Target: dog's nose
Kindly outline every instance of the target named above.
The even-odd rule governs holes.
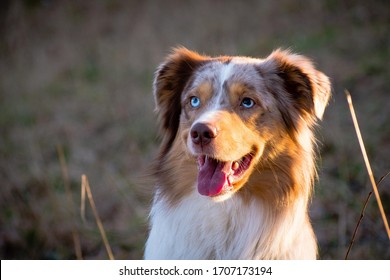
[[[191,129],[190,135],[191,135],[192,142],[197,145],[201,144],[202,146],[210,143],[212,139],[217,137],[218,133],[218,131],[216,127],[209,124],[201,123],[196,123]]]

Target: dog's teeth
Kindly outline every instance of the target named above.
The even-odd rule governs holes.
[[[228,179],[227,183],[224,187],[224,191],[229,191],[233,190],[233,180],[232,176],[228,176],[227,181]]]
[[[235,170],[237,170],[239,167],[239,163],[236,161],[234,161],[232,165],[232,169]]]

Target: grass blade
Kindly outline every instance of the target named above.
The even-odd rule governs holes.
[[[377,187],[366,151],[357,120],[353,105],[351,96],[347,89],[345,92],[349,106],[350,111],[359,143],[362,153],[367,170],[371,183],[378,205],[387,234],[390,241],[390,231],[389,226],[384,209],[383,208],[380,196]]]
[[[82,175],[82,188],[86,193],[91,207],[93,212],[94,217],[98,226],[100,233],[106,249],[108,255],[110,260],[114,260],[115,259],[113,254],[109,243],[102,223],[98,214],[97,209],[95,205],[88,180],[86,175]]]

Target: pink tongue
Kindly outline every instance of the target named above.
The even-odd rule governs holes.
[[[220,194],[222,190],[225,185],[229,185],[228,179],[228,175],[231,170],[232,162],[220,162],[210,158],[206,158],[204,164],[200,168],[198,175],[198,191],[201,195],[210,196],[214,196]]]

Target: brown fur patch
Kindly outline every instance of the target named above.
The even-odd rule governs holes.
[[[330,83],[328,78],[323,74],[315,69],[311,61],[303,56],[292,54],[287,51],[276,50],[267,58],[263,64],[257,66],[257,71],[265,78],[268,91],[273,94],[278,103],[278,107],[289,134],[292,139],[296,139],[298,133],[300,133],[300,128],[302,121],[310,128],[316,123],[316,118],[321,119],[326,105],[330,96]]]
[[[209,59],[196,53],[187,50],[183,48],[174,49],[173,53],[168,57],[165,63],[160,66],[157,72],[154,84],[154,94],[157,105],[156,109],[160,120],[160,127],[163,137],[163,142],[161,152],[162,155],[168,152],[176,136],[176,133],[178,129],[181,111],[181,95],[183,90],[194,72],[197,68],[206,63]]]

